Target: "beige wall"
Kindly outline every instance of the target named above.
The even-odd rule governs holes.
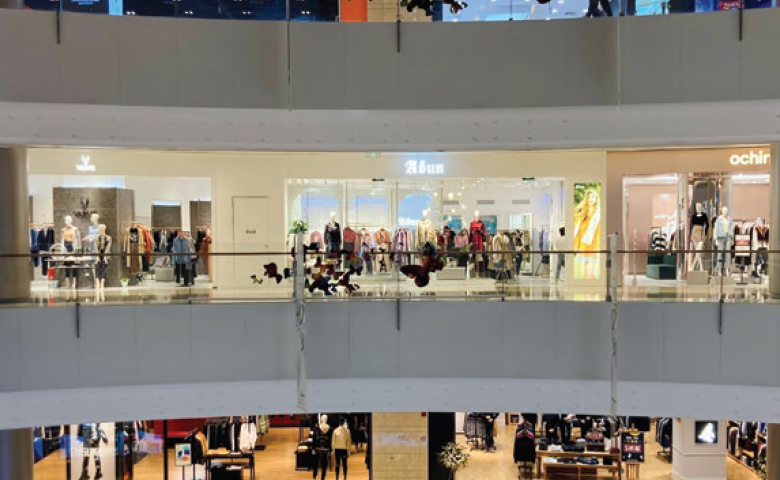
[[[427,416],[420,412],[409,413],[373,413],[372,418],[372,480],[428,480],[428,427]]]
[[[365,153],[255,153],[233,152],[190,152],[108,149],[64,149],[42,148],[28,150],[29,174],[84,175],[75,169],[82,155],[89,155],[96,168],[94,175],[129,175],[171,177],[208,177],[212,178],[213,230],[216,251],[232,251],[232,198],[236,196],[266,196],[269,201],[269,226],[270,250],[279,251],[285,250],[286,216],[285,179],[302,178],[330,179],[413,178],[404,175],[404,163],[412,157],[445,164],[444,175],[413,176],[418,179],[565,177],[565,215],[567,231],[573,231],[571,212],[573,208],[573,184],[583,182],[606,182],[606,152],[596,151],[437,153],[427,154],[383,154],[377,158],[369,158]],[[216,268],[217,282],[229,286],[233,280],[233,262],[220,262]],[[602,209],[608,209],[609,198],[603,200]]]

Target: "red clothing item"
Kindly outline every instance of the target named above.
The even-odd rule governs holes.
[[[486,231],[485,224],[481,221],[476,220],[471,222],[470,227],[470,242],[472,245],[472,250],[479,251],[485,251]]]

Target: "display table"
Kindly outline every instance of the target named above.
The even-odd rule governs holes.
[[[73,270],[75,274],[78,270],[82,270],[92,274],[93,282],[95,277],[95,266],[97,258],[94,256],[75,256],[71,257],[55,257],[49,260],[49,268],[54,270],[69,269]],[[79,275],[76,274],[73,278],[75,287],[78,288],[78,279]],[[66,265],[66,263],[70,263],[73,265]]]
[[[622,479],[622,461],[620,453],[598,452],[589,451],[583,452],[559,452],[547,450],[536,450],[537,476],[541,478],[544,464],[544,474],[551,466],[554,470],[561,471],[573,471],[577,473],[577,479],[581,478],[583,469],[589,469],[598,471],[603,470],[611,472],[613,478]],[[597,458],[601,460],[605,458],[612,458],[613,464],[609,465],[562,464],[554,463],[544,463],[543,460],[550,457],[557,458],[566,458],[589,457]]]
[[[215,454],[208,454],[204,456],[206,463],[206,480],[211,480],[211,468],[214,460],[229,460],[231,464],[237,461],[247,461],[250,471],[250,479],[255,480],[255,460],[254,451],[250,452]]]

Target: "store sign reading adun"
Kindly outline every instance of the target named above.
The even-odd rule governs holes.
[[[771,155],[768,153],[764,153],[764,151],[760,151],[756,153],[752,151],[748,154],[738,155],[736,154],[731,156],[729,160],[732,165],[768,165]]]
[[[440,163],[430,163],[423,160],[412,159],[405,162],[405,175],[440,175],[444,174],[444,164]]]

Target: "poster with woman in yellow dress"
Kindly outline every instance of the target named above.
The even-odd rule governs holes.
[[[601,211],[600,207],[601,189],[601,183],[574,184],[574,221],[573,250],[577,252],[594,252],[600,250],[601,226]],[[600,275],[600,267],[599,254],[577,253],[574,260],[574,279],[598,280]]]

